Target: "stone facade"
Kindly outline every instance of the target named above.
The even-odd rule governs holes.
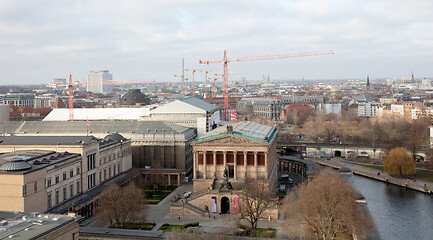
[[[186,199],[177,198],[173,200],[171,207],[171,214],[176,215],[180,214],[185,215],[200,215],[225,213],[232,214],[237,214],[240,200],[239,193],[242,189],[245,177],[266,179],[272,187],[276,181],[277,175],[277,168],[276,138],[278,130],[276,128],[246,121],[234,123],[232,126],[222,126],[199,138],[191,144],[193,148],[194,160],[193,185],[194,193]],[[277,212],[271,208],[262,216],[274,218],[277,216]]]
[[[212,178],[222,179],[224,174],[225,169],[227,169],[229,178],[236,179],[243,179],[247,175],[254,178],[270,178],[277,158],[276,153],[276,145],[275,140],[269,143],[265,143],[228,134],[214,138],[204,140],[193,143],[194,161],[194,179],[214,179]]]

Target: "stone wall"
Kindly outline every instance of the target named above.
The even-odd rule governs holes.
[[[170,206],[170,214],[176,216],[202,216],[202,215],[196,212],[192,211],[189,209],[185,207]]]
[[[193,192],[195,193],[204,189],[206,189],[210,187],[213,181],[212,179],[203,180],[201,179],[199,180],[197,179],[193,181]]]

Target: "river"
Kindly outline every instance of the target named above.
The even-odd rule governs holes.
[[[357,187],[361,194],[366,198],[368,207],[380,234],[383,240],[394,240],[401,239],[408,240],[413,239],[417,240],[426,239],[433,239],[433,197],[413,190],[408,190],[391,184],[387,185],[385,183],[376,181],[371,179],[355,175]]]

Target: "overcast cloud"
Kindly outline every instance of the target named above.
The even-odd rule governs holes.
[[[49,83],[55,78],[64,78],[71,72],[75,80],[85,80],[90,69],[106,69],[113,73],[113,78],[119,80],[149,78],[159,81],[179,81],[172,76],[181,72],[181,58],[185,58],[185,68],[211,69],[219,73],[223,70],[220,64],[200,66],[198,60],[220,60],[226,48],[229,57],[239,57],[327,50],[333,50],[336,55],[230,63],[230,81],[246,76],[250,80],[261,79],[263,74],[270,75],[271,79],[320,79],[363,78],[368,74],[373,78],[410,76],[412,69],[417,77],[433,77],[433,0],[392,0],[388,1],[370,0],[357,1],[343,0],[221,1],[184,0],[180,1],[135,1],[131,0],[95,1],[36,1],[2,0],[0,6],[0,85],[10,84]],[[199,80],[205,77],[197,74]]]

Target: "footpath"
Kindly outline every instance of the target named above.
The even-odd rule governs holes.
[[[380,181],[387,183],[392,184],[403,187],[426,193],[430,193],[433,189],[433,183],[428,181],[416,179],[412,179],[400,178],[389,175],[387,172],[367,167],[345,160],[337,158],[333,158],[330,160],[325,160],[314,158],[305,158],[307,160],[315,162],[320,165],[334,168],[335,169],[339,169],[343,167],[350,169],[355,174],[359,175]]]

